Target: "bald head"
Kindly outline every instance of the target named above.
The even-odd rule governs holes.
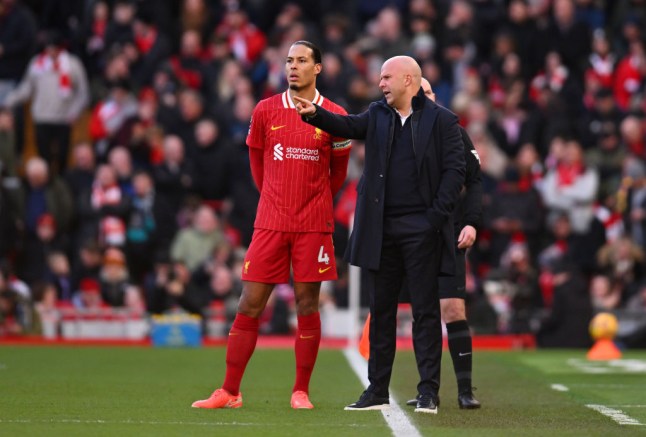
[[[49,170],[47,162],[43,159],[39,157],[32,157],[26,164],[25,169],[26,177],[31,187],[40,187],[44,186],[47,182],[49,175]]]
[[[395,56],[385,61],[383,67],[391,66],[405,74],[408,74],[415,77],[418,83],[421,79],[421,69],[415,59],[409,56]]]
[[[384,62],[381,70],[380,87],[388,104],[403,114],[408,114],[410,111],[412,97],[417,94],[421,85],[421,69],[417,63],[412,57],[406,56],[395,56]]]
[[[432,89],[430,82],[425,78],[421,78],[421,86],[423,90],[425,95],[430,99],[435,102],[435,94]]]

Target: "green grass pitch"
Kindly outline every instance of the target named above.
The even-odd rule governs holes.
[[[233,436],[389,436],[393,434],[380,412],[346,412],[343,407],[358,397],[363,388],[340,350],[321,350],[311,386],[311,397],[316,409],[292,411],[289,402],[294,371],[293,351],[260,349],[252,356],[242,387],[244,407],[237,410],[198,410],[190,408],[191,401],[205,397],[221,383],[224,373],[224,348],[174,349],[99,347],[70,347],[0,346],[0,436],[173,436],[210,435]],[[421,434],[449,436],[569,435],[573,436],[646,435],[646,352],[627,352],[622,361],[609,363],[589,363],[583,351],[474,352],[474,383],[478,388],[476,395],[483,404],[482,410],[460,411],[457,406],[454,377],[448,352],[444,355],[440,411],[437,416],[415,414],[403,404],[415,391],[417,376],[412,351],[399,351],[390,388]],[[632,420],[635,425],[623,425],[587,405],[598,406],[624,414],[618,420]]]

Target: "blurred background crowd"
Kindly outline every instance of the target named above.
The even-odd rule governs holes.
[[[37,332],[41,317],[60,308],[89,309],[123,307],[140,314],[156,314],[179,310],[203,315],[216,305],[232,315],[241,289],[241,263],[252,233],[258,193],[251,180],[245,139],[254,106],[259,100],[285,90],[284,59],[291,43],[305,38],[322,47],[324,67],[316,85],[322,94],[355,114],[382,97],[378,85],[383,60],[406,53],[418,60],[440,103],[455,112],[473,140],[481,161],[484,191],[483,219],[475,247],[470,251],[467,283],[469,319],[476,333],[535,333],[541,346],[584,346],[588,341],[587,324],[594,311],[620,311],[627,321],[644,319],[646,305],[646,0],[355,0],[337,1],[275,0],[0,0],[0,335]],[[354,141],[347,183],[335,200],[337,257],[344,252],[362,164],[364,144]],[[288,284],[276,290],[263,322],[265,332],[288,332],[292,295]],[[323,284],[323,307],[347,307],[347,265],[339,264],[339,281]],[[644,325],[626,323],[634,328],[623,339],[628,346],[646,345]]]

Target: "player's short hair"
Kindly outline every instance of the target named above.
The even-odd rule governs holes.
[[[321,51],[316,45],[311,42],[304,40],[300,40],[295,42],[291,45],[302,45],[307,47],[312,50],[312,55],[315,63],[317,64],[321,64],[322,62],[322,55]]]

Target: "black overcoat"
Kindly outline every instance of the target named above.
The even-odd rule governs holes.
[[[387,168],[394,134],[394,123],[400,123],[399,116],[383,99],[371,104],[367,111],[360,114],[344,116],[331,113],[317,105],[314,117],[303,117],[303,120],[333,135],[353,139],[364,139],[366,144],[364,172],[357,186],[358,193],[353,228],[345,258],[353,265],[374,270],[379,269],[383,237],[384,207]],[[452,213],[465,178],[465,163],[463,146],[456,115],[427,98],[421,89],[412,101],[413,110],[411,127],[413,131],[413,142],[419,179],[419,189],[427,208],[427,214],[433,230],[443,238],[440,273],[448,275],[455,275],[455,246]]]

